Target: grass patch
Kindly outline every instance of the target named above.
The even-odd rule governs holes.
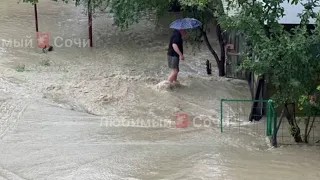
[[[16,66],[16,68],[15,68],[17,72],[24,72],[25,70],[25,65],[23,64]]]

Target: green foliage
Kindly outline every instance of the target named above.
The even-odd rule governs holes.
[[[214,19],[214,14],[212,8],[212,1],[208,0],[179,0],[180,5],[181,4],[183,12],[183,16],[186,17],[192,17],[199,20],[202,24],[202,29],[206,32],[210,32],[209,25]],[[190,29],[192,30],[187,30],[188,37],[187,42],[192,45],[193,49],[200,49],[200,45],[202,44],[202,32],[198,29]]]
[[[299,110],[303,110],[305,105],[309,104],[308,101],[308,96],[304,95],[300,96],[300,97],[298,101],[298,106]]]
[[[313,8],[318,4],[318,0],[311,1],[304,4],[302,0],[289,0],[292,4],[303,3],[304,9],[300,16],[301,20],[301,24],[289,29],[283,25],[278,23],[278,19],[284,15],[284,9],[280,6],[283,0],[247,1],[242,0],[237,2],[240,8],[239,13],[233,17],[223,16],[219,16],[219,22],[224,28],[236,30],[243,35],[247,42],[250,42],[247,48],[248,50],[247,54],[242,55],[247,57],[242,66],[242,67],[252,71],[257,74],[265,74],[269,78],[269,82],[276,87],[277,91],[272,98],[276,103],[276,105],[287,103],[298,103],[302,96],[313,92],[316,87],[316,79],[319,75],[320,61],[319,57],[320,47],[320,16],[313,12]],[[309,30],[307,26],[310,18],[316,18],[317,22],[314,30]],[[229,0],[229,4],[235,4],[233,0]]]
[[[319,91],[317,86],[317,89],[310,95],[309,96],[305,95],[300,96],[299,100],[298,101],[298,106],[299,110],[303,110],[306,115],[309,116],[315,116],[319,114],[320,108],[320,98],[319,93],[320,95],[320,89]]]
[[[86,8],[87,11],[89,4],[91,7],[91,9],[93,12],[97,10],[103,11],[104,10],[110,5],[111,0],[53,0],[51,1],[60,2],[68,3],[70,2],[74,2],[76,6],[82,6]],[[30,3],[35,4],[41,2],[38,0],[21,0],[25,3]]]
[[[239,67],[239,70],[246,70],[253,71],[254,70],[252,66],[252,62],[248,56],[245,56],[242,62]]]
[[[114,25],[118,26],[123,30],[127,29],[131,25],[138,22],[144,18],[148,18],[150,14],[154,14],[158,17],[164,15],[168,10],[170,6],[174,1],[178,1],[181,6],[183,13],[185,17],[192,17],[197,19],[201,21],[203,25],[203,29],[206,31],[210,30],[207,25],[213,21],[216,10],[218,9],[221,14],[223,11],[222,4],[220,0],[111,0],[52,0],[52,1],[69,3],[70,2],[74,2],[76,6],[80,5],[86,8],[90,5],[92,12],[104,10],[108,7],[114,18]],[[189,41],[195,45],[201,42],[201,35],[199,31],[189,31]],[[32,3],[38,3],[40,0],[23,0],[23,2]]]
[[[122,29],[122,30],[127,28],[134,23],[138,23],[142,18],[149,16],[147,15],[154,12],[158,15],[162,15],[163,13],[169,9],[169,1],[167,0],[115,0],[117,1],[112,1],[110,5],[111,13],[112,13],[114,17],[115,25],[116,25]]]
[[[151,13],[156,13],[157,16],[161,15],[168,10],[171,0],[51,0],[58,2],[60,1],[65,3],[74,2],[76,6],[83,6],[86,10],[88,9],[92,12],[100,11],[104,11],[108,8],[110,9],[110,13],[112,13],[114,18],[114,24],[119,27],[123,30],[127,29],[131,24],[138,23],[142,19],[146,17]],[[23,2],[32,3],[38,3],[40,0],[23,0]]]
[[[39,2],[39,0],[23,0],[24,3],[30,3],[34,4]],[[19,0],[18,4],[20,2]]]
[[[207,0],[179,0],[179,1],[181,5],[186,7],[187,6],[191,7],[194,6],[200,9],[205,9],[208,5],[211,2]]]

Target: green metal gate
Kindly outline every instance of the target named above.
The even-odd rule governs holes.
[[[277,119],[276,112],[273,106],[272,100],[253,100],[231,99],[221,99],[220,104],[220,129],[221,133],[228,131],[243,133],[255,133],[262,136],[268,136],[271,142],[275,147],[277,144],[276,133]],[[252,118],[249,117],[254,117],[252,121],[253,125],[248,123]],[[262,114],[262,112],[266,112],[266,114]],[[259,110],[255,110],[256,107]],[[255,104],[255,106],[252,105]]]

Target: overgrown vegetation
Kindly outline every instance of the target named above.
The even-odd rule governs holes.
[[[218,19],[224,28],[236,30],[239,34],[243,35],[247,42],[247,52],[243,55],[245,59],[242,65],[243,68],[252,72],[265,75],[270,83],[276,88],[276,92],[272,97],[276,106],[283,108],[279,122],[280,124],[285,116],[290,125],[290,131],[296,142],[308,142],[308,137],[314,122],[314,118],[319,112],[319,102],[315,95],[316,89],[319,82],[320,72],[320,61],[319,57],[320,47],[320,14],[314,12],[314,8],[318,6],[318,0],[312,0],[307,2],[300,0],[287,0],[292,4],[302,4],[304,8],[300,15],[300,24],[290,27],[280,24],[278,20],[284,15],[284,10],[280,4],[286,1],[280,0],[248,1],[238,0],[240,1],[229,0],[229,7],[237,3],[236,8],[240,9],[237,15],[230,17],[222,17]],[[305,121],[306,129],[304,138],[302,137],[296,116],[297,112],[296,108],[298,104],[303,114],[307,117]],[[311,19],[315,19],[315,24],[311,30],[309,25]]]

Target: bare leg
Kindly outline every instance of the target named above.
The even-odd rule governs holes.
[[[174,81],[177,81],[178,74],[178,70],[176,70],[174,78]]]
[[[172,84],[173,81],[176,81],[178,73],[178,70],[176,69],[172,69],[172,71],[168,79],[168,82],[169,80]]]
[[[174,74],[173,69],[172,71],[168,78],[168,80],[171,84],[174,80]]]

